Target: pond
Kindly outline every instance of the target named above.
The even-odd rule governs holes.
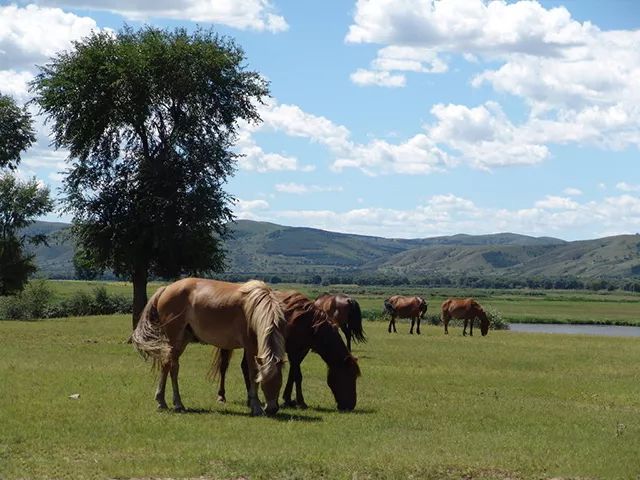
[[[515,332],[538,333],[576,334],[589,335],[613,336],[628,337],[640,337],[640,327],[636,326],[595,325],[575,324],[528,324],[510,323],[510,330]]]

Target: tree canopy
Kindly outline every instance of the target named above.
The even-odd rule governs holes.
[[[0,94],[0,168],[4,168],[15,169],[20,161],[21,153],[26,150],[34,143],[36,139],[31,117],[25,108],[19,107],[12,97]]]
[[[76,241],[93,265],[101,269],[110,268],[118,275],[130,278],[134,284],[134,325],[146,301],[146,285],[149,275],[173,277],[223,269],[224,256],[220,241],[226,234],[226,226],[232,218],[231,197],[222,187],[233,172],[237,155],[232,151],[239,121],[259,122],[257,106],[268,94],[268,83],[257,73],[246,69],[244,52],[231,40],[206,29],[190,34],[184,29],[169,30],[147,27],[137,31],[128,27],[118,33],[94,33],[75,44],[72,50],[59,54],[40,70],[32,85],[36,101],[52,125],[55,147],[69,149],[69,168],[63,183],[63,201],[66,211],[72,214]]]

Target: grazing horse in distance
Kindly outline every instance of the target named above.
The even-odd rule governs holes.
[[[262,282],[253,280],[243,284],[237,284],[197,278],[186,278],[159,289],[149,300],[132,335],[132,343],[144,358],[152,357],[155,366],[160,366],[160,377],[155,397],[159,409],[166,409],[165,390],[167,375],[171,374],[174,407],[178,411],[184,410],[178,387],[179,358],[189,342],[195,340],[226,349],[244,348],[248,355],[248,393],[252,415],[260,415],[264,413],[258,399],[257,384],[261,386],[267,402],[265,412],[270,415],[277,413],[279,392],[282,384],[282,368],[285,358],[285,345],[284,332],[286,324],[283,310],[274,292]]]
[[[305,296],[297,292],[276,292],[284,311],[287,324],[285,331],[286,347],[289,363],[288,379],[283,393],[284,405],[307,408],[302,391],[302,376],[300,365],[310,350],[317,352],[328,366],[327,383],[333,394],[339,411],[350,411],[355,408],[357,399],[356,382],[361,373],[356,358],[350,354],[339,333],[337,328],[324,312]],[[214,373],[220,373],[219,401],[225,402],[224,380],[231,352],[219,349],[215,354],[213,365]],[[248,353],[245,349],[242,365],[246,385],[246,364]],[[296,397],[295,401],[291,400],[292,390],[295,383]]]
[[[489,328],[489,320],[485,312],[478,302],[471,298],[464,299],[458,298],[450,298],[443,302],[441,309],[442,319],[444,326],[445,334],[448,334],[448,324],[451,318],[462,319],[464,320],[463,336],[466,336],[467,323],[470,322],[470,336],[473,336],[473,322],[475,318],[479,318],[482,336],[487,335]]]
[[[428,303],[421,297],[415,296],[407,297],[399,295],[394,295],[384,301],[385,312],[392,316],[389,323],[388,332],[391,333],[393,327],[393,333],[397,333],[395,322],[396,318],[411,318],[410,334],[413,334],[414,325],[417,319],[417,328],[416,333],[420,335],[420,321],[423,319],[428,307]]]
[[[351,339],[353,338],[355,342],[366,342],[366,338],[363,331],[361,310],[357,301],[346,295],[342,294],[333,295],[327,294],[323,294],[316,299],[314,303],[317,307],[323,310],[329,317],[343,332],[347,341],[347,348],[351,352]]]

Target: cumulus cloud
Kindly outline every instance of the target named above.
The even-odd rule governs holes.
[[[73,40],[79,39],[87,35],[93,30],[98,30],[96,22],[92,18],[78,16],[72,13],[67,13],[58,8],[40,7],[36,5],[28,5],[22,8],[14,4],[0,7],[0,70],[12,70],[18,75],[24,75],[20,72],[27,70],[32,70],[35,63],[44,63],[50,57],[59,52],[70,48]]]
[[[622,191],[627,192],[640,192],[640,185],[628,184],[630,183],[624,182],[620,182],[616,184],[616,188]]]
[[[276,184],[275,187],[276,191],[283,193],[295,194],[300,195],[312,193],[327,192],[339,192],[343,191],[343,187],[312,185],[308,185],[296,183],[290,183]]]
[[[267,201],[261,199],[253,200],[249,200],[237,199],[234,206],[233,211],[234,215],[238,218],[252,220],[260,220],[260,213],[270,208]]]
[[[578,196],[582,195],[583,192],[579,189],[572,187],[568,187],[563,190],[563,192],[567,195],[572,197],[574,196]]]
[[[363,69],[359,69],[350,75],[350,77],[353,83],[363,86],[372,85],[387,87],[403,87],[406,83],[406,79],[404,75],[392,75],[387,71],[374,71]]]
[[[137,0],[133,1],[117,0],[39,0],[39,4],[55,5],[92,10],[100,10],[112,12],[133,20],[146,20],[150,18],[165,18],[179,20],[188,20],[196,22],[207,22],[223,24],[240,29],[250,29],[259,31],[280,32],[288,30],[288,25],[283,16],[277,14],[270,0]]]
[[[638,231],[640,227],[640,198],[631,195],[611,196],[599,201],[575,202],[567,198],[548,196],[529,207],[511,209],[482,207],[468,199],[451,194],[433,196],[414,208],[405,210],[384,208],[358,208],[345,211],[321,210],[264,210],[252,218],[337,231],[392,237],[412,238],[463,233],[483,234],[509,231],[533,235],[547,235],[552,234],[562,237],[574,237],[578,231],[590,237]],[[593,230],[594,221],[599,229]]]

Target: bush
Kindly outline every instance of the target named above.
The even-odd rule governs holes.
[[[84,292],[77,292],[67,299],[57,303],[53,302],[53,293],[43,280],[30,282],[26,289],[20,295],[0,298],[0,319],[17,320],[30,320],[40,318],[55,318],[71,316],[103,315],[121,313],[130,313],[132,309],[132,303],[130,299],[121,295],[109,295],[105,287],[96,287],[92,293]]]
[[[0,319],[19,320],[30,320],[40,318],[44,318],[49,310],[53,296],[53,293],[44,280],[37,280],[29,283],[25,289],[20,293],[16,295],[2,298],[0,302]]]

